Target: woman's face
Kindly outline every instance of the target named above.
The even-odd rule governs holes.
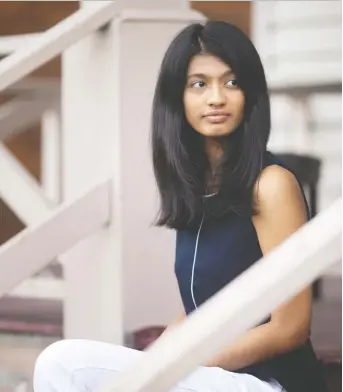
[[[191,61],[189,65],[186,85],[183,98],[186,118],[194,130],[206,137],[218,137],[228,135],[234,131],[242,121],[244,113],[245,98],[243,93],[237,85],[236,78],[230,67],[215,56],[202,54],[194,57]]]

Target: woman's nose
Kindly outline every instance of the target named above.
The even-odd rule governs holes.
[[[208,98],[208,105],[213,106],[221,106],[225,104],[226,102],[226,97],[224,92],[221,88],[217,87],[214,87],[211,89],[210,90]]]

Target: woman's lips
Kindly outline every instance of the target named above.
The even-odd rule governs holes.
[[[205,120],[206,119],[210,122],[216,124],[225,122],[231,115],[229,114],[220,114],[216,115],[209,115],[205,116]]]

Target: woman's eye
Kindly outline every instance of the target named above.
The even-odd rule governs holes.
[[[202,81],[195,81],[197,82],[192,82],[191,85],[193,87],[199,88],[200,86],[200,88],[205,86],[205,83]]]
[[[237,87],[238,85],[237,80],[235,79],[232,79],[228,80],[226,84],[233,87]]]

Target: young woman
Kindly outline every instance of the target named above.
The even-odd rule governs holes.
[[[215,293],[292,234],[308,220],[308,212],[303,193],[295,176],[266,149],[270,128],[270,107],[265,75],[259,56],[250,40],[237,28],[225,22],[209,22],[204,25],[194,24],[181,31],[172,42],[163,60],[154,98],[152,140],[154,169],[161,200],[161,207],[157,224],[175,229],[177,233],[175,269],[185,310],[174,324],[179,322]],[[173,392],[236,392],[240,391],[257,392],[285,391],[290,392],[325,392],[324,380],[310,342],[311,292],[308,287],[291,300],[274,310],[268,319],[243,335],[233,344],[177,385]],[[50,346],[41,354],[36,363],[34,383],[35,392],[70,392],[93,391],[110,377],[125,370],[143,353],[126,348],[98,342],[65,340]]]

